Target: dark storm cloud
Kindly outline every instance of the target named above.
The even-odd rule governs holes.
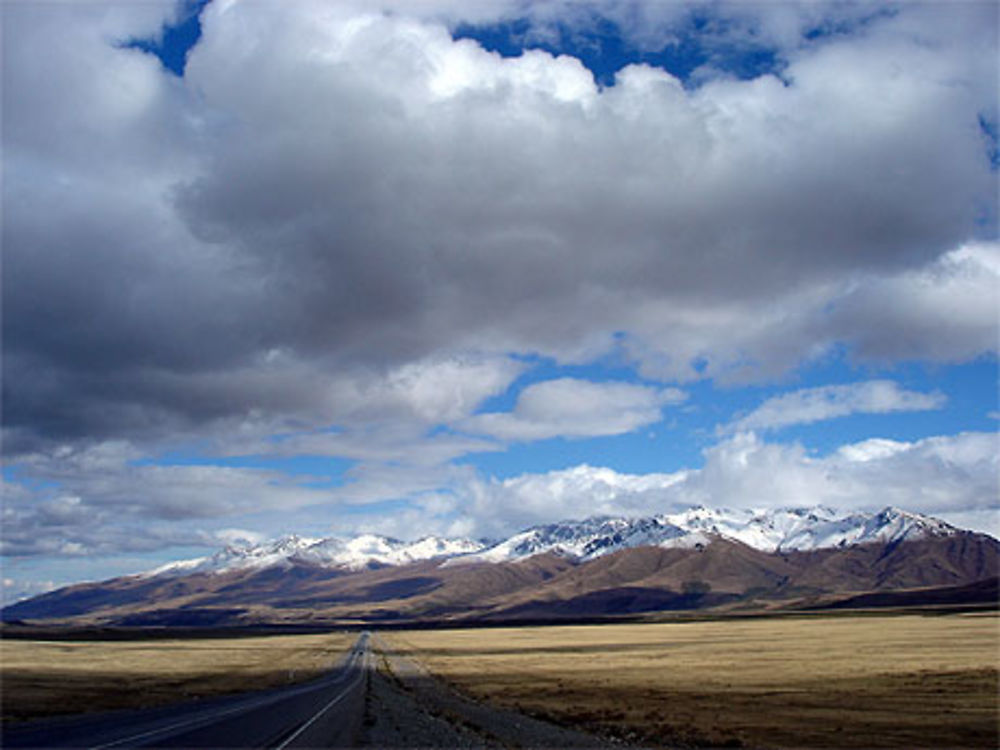
[[[977,117],[996,108],[995,33],[975,5],[944,22],[918,8],[883,20],[859,36],[788,48],[785,79],[714,80],[691,92],[661,71],[632,67],[601,93],[578,61],[535,53],[508,61],[451,39],[446,29],[398,16],[353,15],[348,6],[212,3],[182,81],[164,72],[154,58],[112,42],[153,32],[159,17],[151,10],[50,6],[5,8],[4,426],[9,453],[67,441],[125,436],[142,442],[215,433],[251,423],[258,433],[401,418],[422,425],[461,420],[516,376],[509,352],[535,352],[565,361],[585,361],[622,344],[646,374],[672,382],[698,377],[767,378],[841,341],[869,356],[895,355],[896,328],[913,329],[911,315],[882,316],[882,336],[872,336],[869,314],[881,305],[904,310],[926,290],[921,273],[994,224],[976,224],[996,190]],[[919,331],[904,356],[952,361],[992,348],[995,322],[984,307],[953,320],[951,346],[942,348]],[[464,355],[488,385],[462,399],[438,403],[399,374],[415,364],[437,374]],[[968,264],[981,287],[996,276],[986,245]]]

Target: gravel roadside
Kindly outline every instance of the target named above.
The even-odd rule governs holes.
[[[557,726],[516,712],[479,703],[457,693],[414,661],[397,653],[386,639],[375,637],[373,641],[377,668],[371,677],[365,723],[364,745],[388,748],[499,748],[619,748],[623,747],[591,735]]]

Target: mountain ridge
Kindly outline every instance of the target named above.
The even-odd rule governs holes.
[[[863,602],[872,593],[918,591],[899,600],[915,601],[923,588],[955,588],[955,598],[980,596],[993,589],[980,583],[998,576],[1000,543],[991,536],[957,528],[933,518],[889,507],[879,512],[839,515],[830,509],[782,509],[765,513],[721,511],[698,507],[660,516],[633,518],[604,517],[538,526],[497,542],[427,538],[410,543],[366,534],[352,540],[285,537],[259,545],[231,546],[213,556],[175,563],[146,573],[68,587],[4,608],[3,619],[83,625],[140,626],[310,624],[465,622],[619,616],[645,612],[712,608],[824,606],[844,598]]]
[[[961,531],[939,519],[889,506],[876,513],[856,512],[840,516],[832,509],[822,506],[796,508],[788,507],[764,511],[723,509],[695,506],[673,513],[633,517],[603,515],[534,526],[497,541],[427,536],[411,542],[369,533],[350,538],[334,537],[318,538],[289,535],[255,545],[230,545],[211,556],[169,563],[137,575],[151,577],[295,564],[303,564],[359,570],[372,565],[398,565],[439,558],[449,564],[477,562],[511,562],[548,551],[585,561],[622,549],[641,546],[694,547],[708,543],[709,533],[731,539],[763,551],[798,551],[879,541],[890,542],[930,535],[950,535]]]

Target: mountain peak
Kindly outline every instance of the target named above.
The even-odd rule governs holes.
[[[707,544],[714,536],[735,541],[766,552],[821,549],[871,543],[889,543],[931,536],[947,536],[960,531],[941,520],[889,506],[876,513],[856,512],[844,514],[823,506],[746,510],[696,506],[647,517],[592,516],[580,521],[567,520],[534,526],[494,543],[462,539],[426,536],[414,541],[404,541],[368,532],[351,538],[313,538],[290,534],[258,545],[228,546],[212,556],[171,563],[145,573],[145,577],[171,576],[294,565],[357,570],[372,566],[393,566],[437,559],[448,565],[467,563],[516,561],[548,552],[584,562],[619,550],[643,546],[694,547]]]
[[[70,587],[4,609],[3,617],[14,619],[82,616],[125,624],[191,623],[191,617],[245,624],[245,618],[266,617],[282,623],[288,618],[379,619],[406,613],[418,617],[451,616],[462,613],[556,616],[637,611],[723,605],[733,601],[773,595],[784,602],[794,590],[833,593],[975,584],[996,575],[999,544],[993,537],[962,531],[934,518],[889,506],[875,512],[838,513],[825,508],[731,509],[682,508],[649,517],[602,517],[533,526],[495,544],[430,536],[409,542],[369,533],[350,538],[312,538],[289,535],[256,545],[228,547],[211,556],[172,563],[145,574]],[[692,599],[686,584],[702,582],[712,594]],[[792,550],[826,550],[822,555],[787,555]],[[490,562],[519,568],[498,574]],[[423,562],[418,570],[404,567]],[[672,548],[668,555],[655,548]]]

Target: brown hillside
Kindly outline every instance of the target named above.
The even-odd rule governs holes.
[[[767,553],[721,537],[694,549],[632,548],[580,563],[551,553],[498,564],[427,561],[399,567],[372,567],[359,572],[302,565],[169,578],[125,578],[70,587],[5,609],[6,618],[104,623],[172,624],[176,621],[217,624],[223,623],[364,621],[609,614],[709,607],[743,600],[761,602],[818,597],[829,602],[834,596],[935,587],[963,587],[998,575],[1000,543],[985,535],[966,533],[891,544],[873,544],[808,552]]]

